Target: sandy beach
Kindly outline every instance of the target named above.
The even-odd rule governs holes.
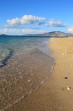
[[[62,106],[61,106],[59,111],[61,110],[62,111],[72,111],[73,109],[73,38],[69,37],[71,38],[51,38],[51,42],[50,46],[52,50],[55,57],[56,63],[56,65],[55,65],[53,73],[51,79],[52,84],[53,82],[54,87],[53,87],[57,94],[56,95],[58,99],[61,103]]]
[[[73,110],[73,38],[51,38],[51,40],[50,40],[50,46],[49,46],[51,48],[53,56],[55,58],[55,66],[54,66],[53,72],[48,74],[52,74],[49,76],[47,75],[49,70],[48,69],[51,64],[47,64],[53,62],[52,59],[49,59],[49,61],[47,61],[48,60],[47,57],[49,57],[49,56],[47,56],[42,53],[36,51],[35,53],[31,53],[31,56],[29,56],[29,58],[31,57],[31,60],[29,59],[30,62],[30,65],[32,65],[32,67],[35,67],[37,63],[37,61],[34,61],[34,59],[32,59],[33,58],[36,56],[36,60],[38,58],[39,63],[38,64],[37,70],[33,69],[35,74],[35,75],[37,75],[37,78],[35,79],[36,76],[35,77],[33,77],[34,80],[37,80],[38,77],[39,77],[39,81],[42,81],[43,84],[39,88],[38,90],[35,90],[27,96],[25,98],[23,98],[11,106],[5,109],[5,111],[72,111]],[[43,79],[45,76],[48,77],[45,82],[43,83]],[[33,85],[31,85],[34,86],[34,89],[37,84],[39,85],[39,82],[36,82],[36,84]],[[32,65],[32,61],[31,60],[33,60],[33,63],[35,64],[35,66]],[[22,82],[19,83],[24,84],[23,80]],[[27,63],[27,65],[29,70],[29,67]],[[40,71],[39,67],[41,68],[41,71]],[[43,65],[43,69],[41,65]],[[38,76],[39,74],[41,74],[40,76]],[[18,85],[18,87],[22,85]],[[42,57],[41,59],[40,57]],[[44,63],[46,64],[44,65]],[[53,67],[50,67],[53,68]],[[4,111],[4,110],[1,110]]]
[[[23,100],[15,106],[9,111],[16,111],[16,110],[20,111],[21,108],[22,110],[23,111],[72,111],[73,109],[73,38],[51,38],[50,48],[51,48],[53,52],[53,56],[55,57],[55,65],[54,70],[51,76],[46,82],[44,85],[42,85],[40,89],[36,92],[34,92],[30,95],[24,100]],[[68,78],[65,78],[66,77]]]
[[[0,0],[0,111],[73,111],[73,16],[73,0]]]

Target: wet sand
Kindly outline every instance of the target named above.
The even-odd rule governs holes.
[[[12,56],[11,58],[4,67],[0,68],[0,111],[26,111],[31,110],[26,107],[29,107],[28,103],[29,99],[30,103],[35,102],[31,100],[30,99],[30,97],[33,97],[31,96],[34,92],[38,92],[38,91],[43,84],[47,81],[52,71],[54,63],[54,59],[48,55],[47,55],[44,53],[37,49],[32,49],[34,50],[29,50],[25,55],[25,52]],[[31,105],[31,109],[32,111],[32,107]],[[32,99],[35,99],[35,95],[34,98]]]

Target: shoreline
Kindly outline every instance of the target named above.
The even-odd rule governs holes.
[[[56,63],[54,67],[54,69],[50,77],[45,83],[45,84],[42,85],[38,91],[35,91],[30,95],[26,98],[22,100],[10,109],[6,111],[13,111],[13,109],[16,110],[21,111],[19,110],[24,111],[49,111],[47,110],[52,111],[72,111],[73,109],[73,73],[72,75],[73,71],[73,48],[72,50],[73,46],[73,38],[51,38],[50,47],[52,51],[54,58],[55,56],[55,61]],[[71,88],[69,91],[69,87]],[[67,77],[67,79],[64,78]]]
[[[27,65],[28,66],[27,69],[28,72],[30,74],[30,71],[28,71],[29,70],[31,70],[30,68],[31,64],[34,71],[31,74],[34,73],[34,74],[38,74],[37,76],[41,81],[41,85],[37,91],[35,88],[36,84],[31,86],[32,87],[35,89],[32,93],[28,94],[28,96],[26,96],[24,100],[23,95],[21,99],[17,99],[20,101],[15,101],[13,105],[9,107],[5,110],[4,111],[38,111],[72,111],[73,107],[73,74],[73,38],[51,38],[50,40],[50,44],[49,46],[53,55],[52,57],[56,58],[55,59],[55,65],[53,70],[52,68],[52,73],[49,69],[49,64],[52,67],[50,63],[51,63],[53,58],[50,59],[49,56],[38,50],[33,51],[25,58],[24,61],[28,61],[29,59],[29,63],[25,62],[27,63],[24,62],[25,66]],[[44,80],[40,78],[46,77],[45,76],[47,77],[46,81],[42,81]],[[22,84],[24,84],[25,79],[23,79],[23,81],[19,83]],[[35,78],[33,78],[35,84],[35,80],[37,80],[36,75]],[[27,79],[29,80],[28,83],[32,83],[30,81],[31,79]],[[33,67],[37,65],[38,65],[37,68]],[[51,74],[49,76],[45,75],[47,74]],[[30,78],[30,76],[26,77],[28,78],[28,77]],[[37,63],[36,64],[36,65],[33,64]],[[48,72],[49,70],[51,72]],[[50,61],[47,60],[49,59]],[[18,87],[19,89],[19,84]],[[22,57],[24,58],[24,56]],[[36,60],[35,58],[36,56]],[[37,61],[38,59],[38,63]],[[41,67],[41,71],[40,69]],[[47,72],[45,72],[46,70]],[[23,59],[22,60],[23,62]],[[18,63],[19,65],[19,62]]]
[[[15,55],[15,58],[13,55],[11,58],[8,62],[6,66],[2,67],[0,70],[0,82],[1,80],[0,84],[2,85],[0,85],[1,91],[0,89],[1,97],[1,101],[0,106],[1,106],[0,110],[3,111],[9,110],[10,111],[14,106],[17,108],[19,108],[15,106],[17,105],[15,104],[19,104],[19,103],[24,100],[25,102],[25,98],[29,98],[27,97],[32,94],[34,92],[38,92],[38,91],[42,85],[43,84],[44,84],[47,79],[48,79],[50,75],[52,70],[51,68],[53,65],[54,59],[42,52],[39,50],[35,49],[31,51],[27,54],[24,53],[20,55]],[[16,110],[20,110],[19,109],[22,111],[22,108],[20,109],[20,108]],[[21,105],[18,106],[20,107]],[[13,111],[13,109],[11,110]]]

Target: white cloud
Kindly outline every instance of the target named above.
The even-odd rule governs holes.
[[[7,20],[8,25],[10,26],[14,26],[28,24],[35,24],[33,23],[43,24],[45,22],[45,18],[40,17],[36,16],[29,15],[25,15],[21,18],[17,18],[9,20]]]
[[[16,19],[8,20],[7,21],[8,25],[11,26],[19,25],[20,23],[20,22],[19,18],[14,18]]]
[[[25,34],[40,34],[45,33],[50,31],[46,30],[40,29],[41,30],[35,29],[37,30],[33,29],[22,29],[22,33]]]
[[[8,31],[8,29],[3,29],[3,33],[6,34]]]
[[[45,24],[46,28],[47,26],[58,27],[65,27],[66,25],[67,24],[60,22],[62,21],[56,21],[53,19],[51,19],[48,24]]]
[[[8,29],[4,28],[5,29],[0,29],[0,34],[7,34],[8,33]]]
[[[31,29],[22,29],[23,34],[24,33],[28,33],[26,34],[30,33],[33,33],[35,31]]]
[[[55,20],[50,20],[49,23],[52,27],[53,26],[56,24]]]
[[[11,29],[6,28],[2,28],[1,30],[0,28],[0,34],[11,34],[9,35],[13,34],[12,35],[20,33],[19,32],[19,30],[17,29],[13,29],[9,28]]]
[[[39,34],[43,34],[51,31],[47,30],[38,30],[37,33]]]
[[[12,30],[16,33],[18,32],[18,29],[16,29]]]
[[[70,26],[67,30],[69,33],[73,33],[73,25],[71,28]]]

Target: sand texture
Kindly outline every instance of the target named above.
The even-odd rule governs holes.
[[[56,92],[56,95],[58,99],[62,106],[61,106],[59,111],[61,110],[62,111],[73,111],[73,38],[51,38],[51,41],[50,46],[52,50],[56,61],[56,65],[55,65],[53,73],[51,79],[52,84],[54,85],[53,90],[57,91]]]
[[[12,106],[6,109],[5,111],[73,111],[73,38],[51,38],[50,45],[50,47],[52,51],[53,55],[55,59],[55,64],[54,69],[50,77],[51,78],[45,79],[47,80],[43,83],[43,80],[42,82],[43,84],[39,87],[39,89],[34,91],[30,94],[24,99],[19,100],[19,102],[18,102]],[[35,60],[34,64],[37,63],[36,61],[39,57],[38,63],[39,61],[38,65],[37,70],[33,69],[38,78],[38,74],[40,75],[40,79],[39,80],[41,80],[41,78],[45,77],[48,72],[44,72],[46,71],[50,71],[48,70],[49,66],[47,65],[52,65],[47,63],[51,63],[52,60],[51,58],[51,61],[48,61],[47,57],[50,57],[48,56],[43,55],[43,53],[36,53],[35,56],[36,56],[36,60]],[[34,54],[33,52],[31,57],[30,55],[32,61],[30,62],[31,67],[32,66],[32,62],[33,60],[34,61]],[[42,63],[43,67],[42,66],[40,67],[41,63]],[[39,67],[41,68],[41,70],[40,72]],[[34,80],[38,80],[37,79],[34,78]],[[52,69],[54,68],[52,67],[51,67]],[[23,81],[22,85],[24,83]],[[35,67],[35,65],[33,66],[34,67]],[[28,60],[27,58],[26,60]],[[38,54],[40,55],[37,55]],[[29,67],[28,68],[29,70]]]
[[[38,90],[45,82],[49,77],[51,73],[53,65],[54,59],[53,59],[49,56],[37,49],[34,49],[27,52],[29,53],[25,54],[25,52],[21,53],[17,55],[12,56],[10,60],[8,61],[7,65],[3,66],[5,67],[0,68],[0,111],[7,111],[5,110],[10,111],[10,110],[15,111],[25,111],[26,104],[28,104],[28,100],[27,102],[25,102],[25,98],[29,98],[27,97],[32,94],[35,90],[35,92],[38,91]],[[23,103],[21,102],[24,101]],[[17,105],[18,103],[18,107]],[[15,106],[15,110],[14,108]]]
[[[53,55],[55,59],[55,64],[53,72],[51,75],[51,77],[41,86],[37,92],[36,91],[34,92],[30,95],[24,100],[21,101],[9,110],[10,111],[21,111],[19,110],[24,111],[73,111],[73,38],[51,38],[50,47],[53,53]]]

